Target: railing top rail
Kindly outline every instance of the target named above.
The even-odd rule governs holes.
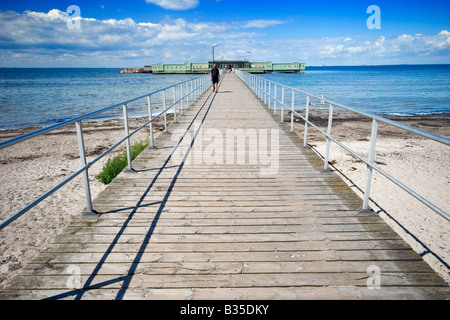
[[[354,109],[354,108],[329,100],[323,97],[320,97],[310,93],[303,91],[299,89],[284,85],[262,77],[257,76],[269,82],[293,91],[298,92],[305,95],[322,101],[326,103],[332,104],[333,106],[341,108],[361,115],[398,128],[427,138],[438,142],[443,144],[450,145],[450,139],[413,127],[407,125],[375,114],[368,113]],[[243,71],[238,70],[242,73]],[[282,101],[277,101],[280,103]]]
[[[113,109],[136,101],[158,93],[171,88],[199,78],[201,78],[201,76],[194,78],[177,83],[151,92],[128,100],[82,115],[41,129],[36,130],[32,132],[25,134],[0,142],[0,149],[10,146],[43,134],[83,120],[91,118],[99,114],[109,111]]]

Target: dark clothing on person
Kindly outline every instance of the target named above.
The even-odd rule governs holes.
[[[218,68],[213,68],[211,71],[211,79],[214,85],[215,84],[219,82],[219,75],[220,73]]]

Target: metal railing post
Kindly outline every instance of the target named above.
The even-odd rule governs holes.
[[[163,98],[163,102],[164,118],[164,128],[165,126],[164,132],[167,133],[168,133],[167,124],[167,118],[166,101],[166,92],[164,89],[162,92]]]
[[[282,86],[282,90],[281,105],[281,113],[280,122],[283,123],[284,121],[284,102],[285,88],[286,87]]]
[[[277,102],[276,98],[277,100],[277,84],[275,84],[274,89],[274,115],[276,115],[276,110]]]
[[[193,103],[194,100],[193,97],[193,81],[192,79],[189,83],[189,91],[190,89],[189,94],[190,102],[189,106],[190,105]]]
[[[258,96],[261,100],[262,98],[262,91],[261,80],[263,80],[259,77],[257,78],[258,80]]]
[[[177,123],[177,116],[176,112],[177,114],[176,107],[176,89],[174,85],[173,88],[173,103],[174,111],[173,109],[174,115],[174,123]]]
[[[153,149],[154,147],[154,136],[153,127],[152,116],[152,112],[151,95],[147,96],[148,108],[149,118],[150,124],[149,122],[150,138],[150,144]]]
[[[324,171],[328,171],[329,163],[329,159],[330,149],[331,139],[330,139],[332,132],[333,112],[333,106],[330,102],[329,116],[328,123],[327,135],[326,146],[325,158],[324,167]]]
[[[131,170],[132,170],[131,158],[131,147],[129,133],[128,119],[128,115],[127,104],[124,104],[123,107],[124,124],[126,140],[127,157],[128,165],[128,169]]]
[[[85,169],[82,175],[83,177],[83,183],[85,191],[86,209],[86,214],[88,215],[94,213],[92,204],[92,200],[89,180],[88,169]],[[83,134],[82,125],[81,121],[75,122],[77,134],[78,141],[79,151],[81,162],[81,166],[84,167],[87,165],[84,140]]]
[[[295,97],[295,92],[292,88],[292,93],[291,110],[291,128],[290,132],[293,133],[294,131],[294,113]]]
[[[193,97],[192,102],[196,101],[194,100],[197,99],[197,79],[193,79],[195,80],[192,80],[192,87]]]
[[[367,170],[365,190],[364,193],[363,206],[362,210],[358,212],[363,213],[369,212],[369,202],[371,185],[373,169],[370,165],[367,165]],[[378,123],[376,119],[373,119],[372,126],[371,139],[370,141],[369,162],[372,166],[374,164],[376,144],[378,127]]]
[[[271,83],[269,80],[269,85],[268,92],[269,90],[268,101],[268,106],[270,111],[271,107]]]
[[[182,83],[180,88],[180,92],[181,96],[180,95],[181,101],[181,114],[183,114],[184,110],[184,101],[183,90],[184,84]]]
[[[191,104],[191,80],[190,79],[187,83],[186,81],[186,87],[187,93],[186,91],[187,99],[187,104],[186,109],[187,107],[188,109]]]
[[[304,135],[304,143],[303,147],[305,147],[305,149],[308,145],[308,122],[306,121],[309,121],[309,110],[310,98],[308,94],[306,97],[306,105],[305,110],[306,108],[305,116],[306,122],[305,120]]]
[[[188,81],[185,83],[186,87],[186,105],[185,109],[187,109],[189,106],[189,81]]]
[[[268,80],[264,79],[264,103],[267,104],[267,81]]]
[[[199,95],[199,79],[197,78],[193,81],[195,81],[195,98],[197,99]]]

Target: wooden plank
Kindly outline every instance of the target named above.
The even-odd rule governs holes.
[[[367,273],[350,273],[345,277],[339,273],[326,273],[325,272],[312,274],[273,274],[269,273],[259,274],[204,274],[184,275],[178,274],[174,275],[170,274],[159,275],[137,274],[131,277],[131,282],[126,285],[135,288],[181,288],[224,288],[291,287],[304,287],[345,286],[367,288]],[[383,282],[385,287],[393,287],[417,286],[419,282],[422,286],[445,287],[445,283],[440,286],[435,286],[436,280],[435,275],[417,273],[404,275],[395,273],[388,273],[383,275]],[[29,276],[18,279],[14,284],[15,288],[20,290],[29,289],[62,289],[67,288],[67,275],[62,276],[48,276],[50,281],[43,282],[41,277]],[[90,286],[100,286],[111,289],[121,289],[123,285],[123,277],[105,276],[97,275]],[[46,286],[46,283],[52,285]]]
[[[204,243],[200,246],[196,243],[163,243],[151,242],[150,249],[154,252],[226,252],[252,252],[257,251],[262,252],[267,251],[278,252],[317,251],[328,250],[343,251],[347,250],[351,247],[353,254],[355,250],[360,250],[367,254],[374,250],[382,251],[387,249],[390,254],[389,259],[396,259],[396,253],[407,255],[407,259],[414,259],[421,260],[420,256],[415,255],[408,245],[402,240],[341,241],[331,242],[324,240],[320,241],[298,241],[242,243],[241,242],[223,243],[220,247],[215,243]],[[142,243],[138,242],[121,242],[117,243],[111,248],[111,243],[107,241],[87,243],[83,242],[55,242],[44,252],[55,253],[57,252],[102,253],[109,251],[114,252],[139,252]]]
[[[312,251],[298,251],[288,252],[284,251],[270,252],[266,251],[260,252],[253,251],[239,252],[209,252],[205,251],[201,252],[153,252],[153,250],[147,249],[149,251],[123,252],[101,252],[97,253],[87,252],[79,252],[74,258],[73,251],[62,252],[55,256],[53,252],[47,252],[43,253],[33,260],[33,264],[46,263],[53,264],[62,262],[67,263],[94,263],[101,260],[105,253],[108,258],[108,262],[132,262],[136,255],[140,255],[140,262],[182,262],[186,261],[201,262],[232,261],[274,261],[278,262],[283,261],[310,261],[351,260],[350,254],[354,253],[354,260],[384,260],[396,258],[397,260],[412,259],[408,255],[409,253],[391,251],[387,254],[378,251],[360,252],[350,252],[342,251],[338,253],[332,250]]]
[[[127,274],[133,266],[136,274],[148,274],[152,275],[181,274],[195,275],[200,274],[249,274],[305,274],[338,273],[345,278],[345,273],[364,273],[368,276],[367,269],[376,262],[381,271],[381,275],[391,274],[392,273],[404,274],[404,268],[420,267],[409,272],[415,274],[421,274],[431,278],[435,278],[435,286],[447,286],[444,280],[439,281],[435,273],[428,267],[415,261],[402,260],[398,261],[325,261],[320,264],[314,261],[306,261],[296,262],[286,261],[270,262],[262,261],[258,262],[250,261],[241,261],[237,262],[231,261],[197,262],[186,261],[170,262],[142,262],[135,264],[129,262],[113,261],[106,261],[101,264],[89,262],[81,263],[76,265],[79,269],[80,273],[85,279],[92,275],[110,275]],[[59,263],[52,263],[45,267],[42,264],[34,263],[27,265],[24,269],[22,275],[24,277],[34,276],[38,273],[41,277],[54,276],[67,277],[67,271],[75,265],[70,262],[61,262]]]
[[[412,300],[433,299],[437,296],[442,296],[446,294],[446,288],[438,287],[426,287],[419,290],[413,287],[387,287],[383,290],[371,290],[348,286],[340,287],[279,287],[275,291],[273,287],[243,288],[189,288],[177,289],[129,288],[120,298],[124,300],[244,300],[348,300],[352,299],[365,300]],[[2,292],[0,297],[4,299],[31,300],[45,299],[50,298],[62,300],[73,300],[78,291],[64,289],[60,290],[53,289],[51,290],[26,290],[8,291]],[[103,288],[99,289],[94,289],[83,291],[83,298],[91,300],[108,300],[117,299],[119,293],[118,289]]]

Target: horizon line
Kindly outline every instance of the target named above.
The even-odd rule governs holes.
[[[369,65],[365,64],[361,65],[309,65],[305,64],[305,67],[371,67],[394,66],[443,66],[450,65],[450,63],[421,63],[419,64],[383,64]],[[141,67],[84,67],[76,66],[78,67],[72,66],[61,67],[53,66],[55,67],[50,66],[42,67],[22,67],[18,66],[12,67],[7,67],[1,66],[0,69],[109,69],[132,68],[143,68]]]

